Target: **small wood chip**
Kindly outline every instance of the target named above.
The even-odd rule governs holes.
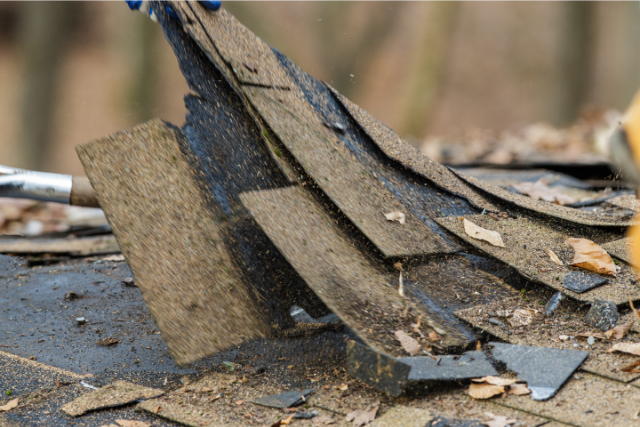
[[[17,407],[18,406],[19,398],[17,398],[10,401],[6,404],[2,406],[0,406],[0,412],[6,412]]]
[[[550,256],[551,260],[558,265],[563,266],[564,264],[551,249],[546,249],[546,253]]]

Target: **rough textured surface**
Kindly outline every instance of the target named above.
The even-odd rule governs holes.
[[[375,171],[371,170],[329,133],[309,105],[301,92],[266,89],[246,86],[245,92],[262,117],[317,185],[336,205],[372,242],[385,256],[392,257],[437,253],[449,253],[457,251],[457,245],[450,243],[429,227],[416,215],[404,207],[392,192],[377,179]],[[402,212],[406,218],[405,224],[386,220],[384,214],[394,211]]]
[[[351,376],[360,380],[378,389],[391,396],[399,396],[402,392],[411,370],[410,366],[396,359],[377,352],[367,346],[358,343],[354,341],[349,341],[347,345],[347,371]]]
[[[371,425],[371,427],[395,427],[399,426],[408,427],[426,427],[433,418],[433,415],[429,411],[421,409],[402,406],[398,405],[387,412],[381,417],[375,420]]]
[[[579,369],[621,382],[628,382],[640,377],[640,373],[623,372],[619,370],[636,360],[636,356],[616,352],[612,353],[607,352],[613,343],[607,340],[597,339],[591,346],[587,342],[587,337],[579,337],[578,334],[586,332],[602,333],[602,331],[586,326],[584,320],[588,308],[563,300],[559,307],[551,316],[545,317],[540,312],[533,316],[531,324],[514,326],[509,321],[509,317],[503,317],[503,312],[512,313],[515,309],[540,310],[546,299],[535,292],[526,292],[520,297],[478,306],[473,308],[457,311],[456,315],[468,322],[476,328],[507,342],[514,344],[572,350],[579,349],[589,351],[590,355]],[[614,342],[632,343],[638,339],[636,333],[629,333],[622,339]],[[623,324],[634,319],[633,314],[629,313],[620,319],[618,323]],[[490,322],[499,319],[501,327]]]
[[[426,178],[442,189],[466,199],[476,207],[493,211],[500,210],[490,200],[468,186],[469,185],[452,173],[450,169],[443,165],[432,160],[423,154],[419,150],[402,139],[389,128],[380,122],[363,109],[346,98],[333,88],[327,85],[333,94],[346,109],[353,118],[366,132],[369,136],[388,157],[400,163],[405,167]]]
[[[223,9],[213,12],[206,9],[198,3],[172,2],[174,9],[179,11],[183,8],[189,7],[202,26],[220,54],[228,64],[238,79],[245,84],[265,86],[288,87],[288,83],[285,72],[278,73],[277,60],[270,46],[238,22],[236,18]]]
[[[350,328],[377,350],[392,355],[406,355],[392,333],[397,330],[411,331],[410,324],[415,323],[420,315],[425,330],[436,328],[442,333],[447,334],[443,338],[443,345],[457,346],[468,342],[468,338],[429,312],[426,306],[413,304],[400,296],[397,288],[390,284],[393,277],[387,273],[348,239],[324,210],[300,187],[242,194],[242,201],[269,237],[306,282],[335,314],[344,320]]]
[[[308,396],[312,394],[316,389],[305,389],[298,391],[292,391],[284,393],[264,396],[259,397],[251,400],[252,403],[263,406],[281,409],[284,408],[294,407],[307,401]]]
[[[577,293],[582,293],[590,290],[594,288],[607,283],[609,279],[594,272],[577,270],[570,272],[563,277],[562,285],[567,289]]]
[[[155,398],[163,394],[163,391],[141,386],[125,381],[118,381],[91,392],[86,393],[74,400],[62,406],[60,409],[68,415],[76,417],[88,412],[101,409],[125,405],[140,400]]]
[[[79,147],[78,153],[94,189],[145,300],[175,360],[180,363],[190,362],[250,339],[266,335],[270,329],[262,309],[257,309],[255,289],[245,286],[221,241],[221,215],[215,211],[197,179],[197,172],[183,154],[178,141],[183,138],[181,133],[168,127],[158,120]]]
[[[603,331],[607,331],[614,328],[616,326],[619,316],[616,304],[611,301],[596,300],[591,306],[591,307],[585,318],[585,323],[590,326],[597,328]]]
[[[632,255],[631,251],[632,249],[631,244],[632,246],[631,237],[625,237],[625,238],[616,240],[608,243],[602,244],[601,246],[608,254],[625,262],[629,264],[634,264]],[[638,267],[637,265],[634,267]]]
[[[573,378],[564,385],[553,399],[542,403],[529,399],[523,399],[516,396],[508,395],[503,399],[495,400],[499,405],[521,410],[572,425],[591,427],[614,426],[618,427],[637,426],[638,422],[635,416],[638,410],[637,406],[630,402],[637,402],[640,398],[640,390],[629,385],[608,380],[585,372],[579,379]]]
[[[640,300],[640,287],[635,282],[637,274],[627,263],[619,263],[620,270],[615,277],[609,277],[608,283],[585,292],[577,293],[569,290],[562,286],[563,278],[574,270],[569,265],[573,257],[573,249],[565,241],[570,237],[587,238],[597,243],[612,239],[612,235],[593,228],[565,228],[558,224],[522,217],[515,219],[503,219],[497,220],[485,215],[464,217],[485,229],[500,232],[506,248],[497,247],[471,237],[464,232],[462,218],[442,218],[437,221],[459,237],[488,254],[517,269],[525,277],[529,280],[547,285],[576,299],[590,302],[599,299],[610,300],[618,304],[627,303],[629,299]],[[551,249],[565,265],[561,266],[554,263],[545,251]]]
[[[427,356],[405,357],[398,358],[398,360],[412,367],[408,379],[412,381],[425,380],[437,380],[446,381],[478,378],[486,376],[498,376],[499,374],[494,368],[485,354],[481,351],[471,351],[461,355],[445,356],[441,356],[436,359]]]
[[[607,200],[609,204],[622,208],[632,211],[633,213],[637,213],[640,209],[640,203],[636,195],[625,195],[617,197]]]
[[[458,171],[453,170],[455,174],[476,188],[505,202],[509,202],[514,206],[530,211],[539,213],[549,217],[552,217],[584,225],[593,226],[614,226],[619,227],[628,226],[633,223],[628,220],[619,220],[615,218],[612,219],[602,215],[597,215],[590,212],[580,210],[566,207],[542,201],[535,200],[527,196],[515,193],[482,181]]]
[[[590,354],[585,351],[577,351],[538,347],[513,345],[493,342],[489,345],[493,347],[491,351],[493,358],[506,364],[507,369],[515,372],[518,379],[527,382],[527,386],[531,391],[531,397],[536,400],[549,400]]]

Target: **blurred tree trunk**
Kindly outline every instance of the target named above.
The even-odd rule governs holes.
[[[154,90],[156,86],[157,75],[156,68],[157,61],[156,54],[156,48],[159,36],[162,37],[158,24],[142,14],[138,13],[133,16],[127,29],[127,36],[121,46],[125,50],[128,63],[128,84],[126,90],[128,107],[133,113],[135,123],[144,122],[156,116],[155,111],[157,103]]]
[[[46,170],[46,147],[51,142],[52,119],[56,98],[56,91],[61,62],[69,36],[73,13],[77,5],[71,2],[40,1],[42,2],[24,2],[20,36],[21,51],[24,56],[24,87],[22,99],[19,154],[18,167],[41,170]]]

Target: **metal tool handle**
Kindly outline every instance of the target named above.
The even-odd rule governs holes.
[[[55,202],[87,207],[99,207],[96,195],[88,179],[84,177],[73,177],[69,175],[46,173],[13,168],[0,165],[0,197],[11,197]]]

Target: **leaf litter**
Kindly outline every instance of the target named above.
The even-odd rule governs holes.
[[[488,419],[482,423],[488,427],[506,427],[513,424],[519,421],[516,419],[510,418],[503,416],[499,416],[489,412],[484,413]]]
[[[420,349],[420,345],[418,341],[414,338],[410,336],[405,332],[401,330],[394,331],[396,339],[400,342],[402,347],[410,356],[414,356],[418,353]]]
[[[346,416],[345,420],[348,422],[352,422],[352,427],[360,427],[370,423],[374,421],[379,407],[379,401],[370,405],[364,410],[357,410],[350,413]]]
[[[405,224],[405,216],[406,215],[401,212],[397,211],[392,211],[392,212],[384,214],[386,219],[389,221],[396,221],[403,225]]]
[[[17,407],[18,406],[19,398],[17,398],[10,401],[6,404],[2,406],[0,406],[0,412],[6,412]]]
[[[485,241],[489,243],[494,246],[505,247],[504,243],[501,236],[498,232],[485,229],[468,220],[463,218],[464,229],[467,234],[473,238]]]
[[[588,270],[607,275],[616,276],[616,266],[611,257],[598,245],[592,241],[587,239],[573,238],[569,238],[565,242],[572,246],[575,252],[573,261],[571,265],[583,268]]]
[[[512,187],[522,194],[526,195],[535,200],[541,200],[560,205],[565,205],[575,203],[577,200],[558,189],[549,187],[546,179],[543,177],[533,183],[529,182],[523,182],[511,185]]]
[[[474,399],[488,399],[492,397],[506,393],[519,396],[522,395],[526,395],[531,393],[527,386],[522,383],[518,383],[518,379],[510,379],[493,376],[487,376],[482,378],[472,379],[467,393]]]

